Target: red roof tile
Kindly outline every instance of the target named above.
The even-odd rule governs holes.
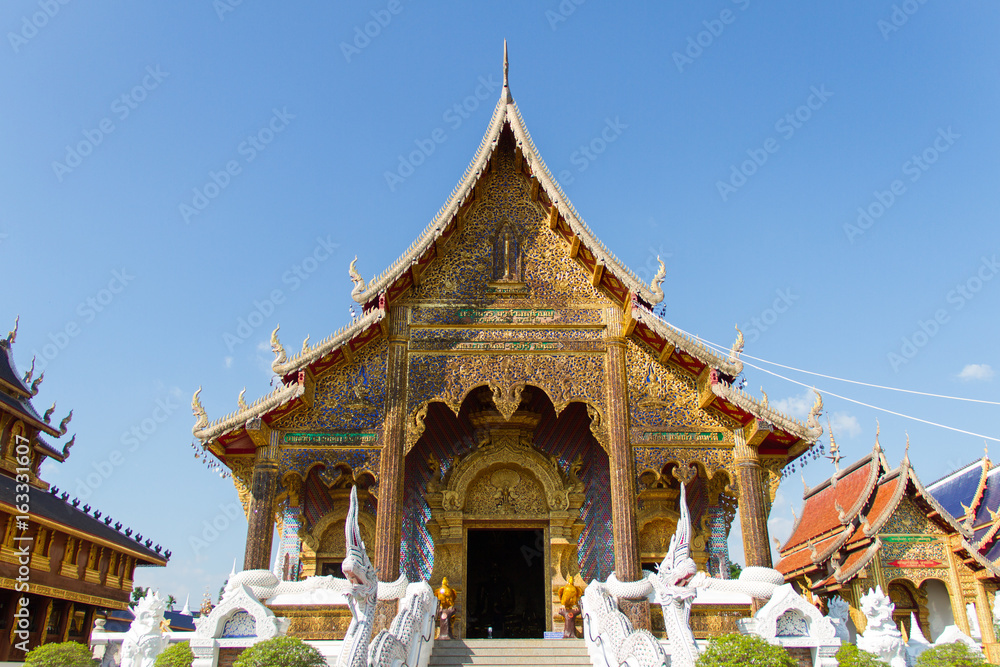
[[[874,467],[880,466],[878,459],[872,455],[869,460],[838,479],[836,485],[827,482],[820,490],[806,498],[802,511],[802,517],[797,524],[793,533],[782,548],[784,551],[825,534],[843,525],[839,518],[837,504],[847,512],[859,505],[859,501],[870,493]],[[849,515],[848,520],[854,518]]]

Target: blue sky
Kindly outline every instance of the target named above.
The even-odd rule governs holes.
[[[245,523],[228,519],[236,493],[192,456],[190,396],[199,385],[210,418],[232,411],[244,385],[250,399],[270,391],[268,334],[280,321],[285,345],[321,338],[350,320],[347,264],[356,253],[365,277],[379,273],[402,253],[446,200],[478,146],[499,93],[503,38],[510,42],[510,87],[543,158],[597,236],[644,279],[650,278],[658,254],[667,262],[666,320],[727,348],[739,323],[747,336],[746,354],[821,373],[883,385],[996,402],[1000,252],[999,7],[989,2],[764,3],[754,0],[643,4],[599,2],[420,3],[403,0],[287,6],[257,0],[146,4],[8,0],[1,11],[0,86],[0,251],[5,273],[0,319],[22,318],[14,355],[23,372],[35,352],[47,375],[36,405],[73,409],[77,444],[67,464],[45,468],[48,479],[173,550],[169,568],[140,572],[136,581],[179,597],[217,591],[235,558],[242,562]],[[877,418],[890,462],[901,460],[907,430],[917,471],[927,483],[981,453],[984,440],[911,421],[827,395],[826,404],[847,462],[871,450]],[[887,392],[779,370],[783,374],[854,400],[998,438],[998,406]],[[809,406],[805,389],[747,366],[748,389],[802,417]],[[785,537],[803,485],[796,474],[783,484],[770,521],[775,535]],[[819,460],[803,469],[813,485],[833,470]],[[205,550],[192,547],[212,523],[224,527]],[[595,141],[609,125],[616,135],[598,155]],[[125,459],[93,485],[110,460],[117,449]],[[309,261],[319,247],[333,251],[326,261]],[[256,312],[249,335],[238,324]]]

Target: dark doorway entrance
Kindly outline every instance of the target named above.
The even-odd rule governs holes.
[[[515,530],[469,529],[468,534],[467,569],[468,582],[466,604],[466,637],[471,638],[487,638],[492,627],[492,638],[541,638],[546,628],[546,597],[544,551],[544,534],[542,530]]]

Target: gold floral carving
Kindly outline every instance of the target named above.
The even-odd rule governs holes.
[[[233,482],[244,510],[245,516],[249,517],[249,510],[251,498],[251,487],[255,457],[251,455],[252,456],[229,457],[226,462],[231,471]]]
[[[502,516],[517,515],[521,516],[540,515],[548,511],[543,488],[532,476],[519,472],[514,467],[503,467],[489,472],[485,472],[472,482],[467,491],[465,506],[466,513],[473,515],[487,515]]]
[[[685,372],[671,366],[661,364],[653,353],[640,344],[629,339],[626,351],[627,377],[630,408],[631,427],[667,427],[680,430],[729,430],[732,426],[720,416],[700,408],[696,383],[695,379]]]

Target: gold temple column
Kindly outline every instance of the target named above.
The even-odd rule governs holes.
[[[976,585],[976,609],[981,635],[981,640],[987,660],[991,663],[996,664],[1000,655],[1000,643],[998,645],[993,623],[992,609],[985,582],[977,576]],[[984,570],[982,572],[984,576],[989,572]]]
[[[768,515],[762,471],[758,455],[758,443],[748,440],[743,429],[736,429],[733,433],[735,442],[734,449],[734,461],[736,469],[739,492],[739,510],[746,564],[748,566],[772,567],[772,561],[767,523]]]
[[[637,484],[628,426],[626,340],[623,334],[621,312],[616,308],[605,308],[604,315],[606,330],[606,416],[608,439],[615,573],[618,579],[625,582],[638,580],[642,577],[636,514]],[[630,620],[635,629],[651,629],[649,601],[619,599],[619,606]]]
[[[278,471],[279,433],[272,430],[258,418],[247,423],[247,431],[256,446],[256,460],[254,465],[251,489],[251,497],[248,516],[248,526],[244,564],[244,570],[270,570],[271,551],[275,522],[274,503],[277,491]]]
[[[375,567],[381,581],[394,581],[399,575],[404,490],[403,475],[408,366],[407,351],[409,333],[407,308],[394,305],[388,313],[388,342],[385,414],[382,449],[379,462],[378,503],[376,515]],[[374,632],[389,625],[396,612],[396,601],[379,601],[375,613]]]

